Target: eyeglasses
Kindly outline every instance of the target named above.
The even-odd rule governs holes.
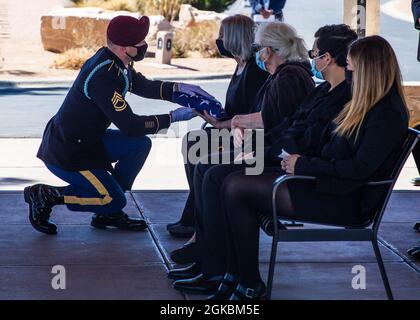
[[[274,51],[278,52],[279,50],[279,49],[271,47],[272,46],[265,46],[258,44],[255,43],[251,45],[251,48],[254,53],[256,53],[260,51],[265,48],[270,48]]]
[[[325,53],[320,52],[322,51],[318,51],[318,52],[312,49],[313,50],[309,50],[308,53],[309,58],[312,59],[318,58],[324,55]]]

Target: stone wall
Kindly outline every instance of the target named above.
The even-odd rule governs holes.
[[[72,48],[85,47],[96,47],[106,45],[106,31],[109,21],[114,17],[118,15],[127,15],[139,17],[139,14],[125,11],[109,11],[94,7],[90,8],[64,8],[53,11],[48,14],[41,17],[41,38],[44,49],[52,52],[61,53]],[[150,16],[150,30],[146,40],[153,45],[158,31],[168,31],[172,28],[169,22],[166,21],[163,16]]]
[[[410,126],[413,127],[420,124],[420,82],[413,83],[407,82],[404,87],[405,92],[409,109],[410,111]]]

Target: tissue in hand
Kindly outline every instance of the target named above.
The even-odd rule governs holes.
[[[222,107],[222,105],[219,101],[215,99],[211,99],[198,94],[192,95],[180,92],[173,92],[173,102],[183,106],[192,108],[196,110],[201,113],[205,110],[213,117],[219,120],[227,118],[227,114]]]
[[[283,149],[282,150],[281,154],[278,155],[278,158],[284,159],[286,157],[290,155],[290,154]]]

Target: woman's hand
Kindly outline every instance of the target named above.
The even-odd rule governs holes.
[[[231,120],[231,128],[232,130],[236,128],[236,127],[240,127],[240,120],[241,116],[239,115],[235,115]]]
[[[268,19],[271,15],[274,12],[271,10],[267,10],[263,8],[262,8],[259,13],[263,16],[264,19]]]
[[[223,129],[222,122],[223,121],[220,121],[208,114],[209,113],[205,110],[204,109],[203,113],[198,113],[200,112],[195,111],[197,115],[204,119],[205,121],[213,126],[218,129]]]
[[[236,127],[231,131],[233,136],[233,141],[235,149],[236,148],[241,148],[243,143],[244,137],[244,129],[239,127]]]
[[[281,162],[281,167],[286,173],[293,174],[295,173],[295,167],[297,160],[300,156],[299,154],[293,154],[284,158]]]

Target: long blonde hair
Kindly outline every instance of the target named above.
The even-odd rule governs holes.
[[[394,85],[405,106],[408,114],[406,101],[403,90],[401,71],[394,51],[389,43],[383,38],[379,36],[371,36],[357,40],[350,46],[349,55],[352,61],[354,69],[353,73],[352,92],[352,100],[346,104],[334,121],[337,125],[335,132],[342,136],[349,137],[355,134],[356,140],[365,116],[373,107],[378,102],[388,93]]]

